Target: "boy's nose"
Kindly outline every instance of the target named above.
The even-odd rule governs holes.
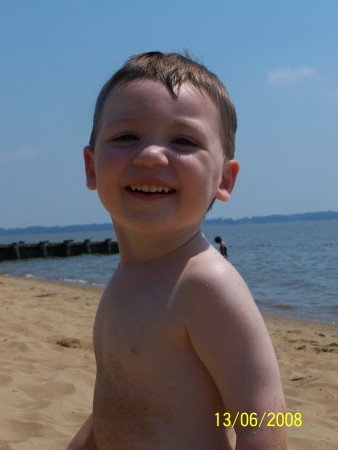
[[[133,165],[141,167],[166,167],[168,164],[168,160],[165,149],[158,145],[148,145],[142,149],[134,156],[133,161]]]

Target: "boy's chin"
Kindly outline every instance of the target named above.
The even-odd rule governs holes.
[[[145,237],[149,237],[154,238],[156,234],[159,235],[166,235],[168,236],[178,234],[178,235],[188,233],[193,229],[199,230],[204,217],[190,221],[174,219],[172,216],[139,215],[135,215],[132,220],[125,220],[121,221],[117,220],[112,217],[112,221],[114,226],[115,231],[120,230],[123,235],[132,234],[134,233],[141,234]]]

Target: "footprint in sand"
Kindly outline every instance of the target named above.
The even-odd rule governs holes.
[[[23,392],[30,398],[37,401],[42,400],[46,401],[51,400],[58,399],[65,395],[71,395],[75,393],[75,387],[72,383],[49,381],[50,382],[45,381],[37,385],[24,386],[20,386],[21,391]]]
[[[49,435],[52,436],[55,434],[55,428],[51,426],[43,424],[26,421],[11,419],[5,421],[5,425],[2,430],[1,437],[4,440],[16,442],[20,439],[20,440],[27,439],[30,437],[44,437]]]
[[[11,376],[4,374],[0,374],[0,385],[2,386],[6,386],[10,383],[12,382],[13,378]],[[1,450],[1,446],[0,449]]]

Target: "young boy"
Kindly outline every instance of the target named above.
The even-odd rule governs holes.
[[[235,183],[240,164],[234,159],[234,139],[236,128],[236,112],[226,90],[217,77],[201,65],[182,55],[153,52],[132,57],[104,86],[97,100],[90,145],[84,149],[84,155],[88,189],[97,190],[102,203],[111,216],[119,245],[121,261],[106,289],[99,305],[94,327],[94,346],[97,368],[93,411],[68,448],[86,450],[250,450],[286,449],[285,429],[267,425],[269,413],[283,412],[285,408],[279,372],[273,348],[262,318],[243,280],[232,266],[209,243],[200,231],[203,218],[214,200],[228,201]]]

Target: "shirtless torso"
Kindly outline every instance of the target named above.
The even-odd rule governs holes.
[[[94,426],[97,449],[102,450],[174,450],[201,449],[225,450],[233,448],[234,434],[232,430],[216,426],[215,413],[225,411],[222,399],[209,373],[194,351],[186,327],[191,305],[191,284],[190,273],[197,273],[204,268],[210,257],[227,265],[214,249],[210,248],[190,258],[184,251],[177,259],[177,255],[162,262],[163,271],[157,265],[154,279],[154,263],[140,267],[118,269],[106,289],[98,309],[94,330],[94,345],[97,364],[97,376],[94,397]]]

